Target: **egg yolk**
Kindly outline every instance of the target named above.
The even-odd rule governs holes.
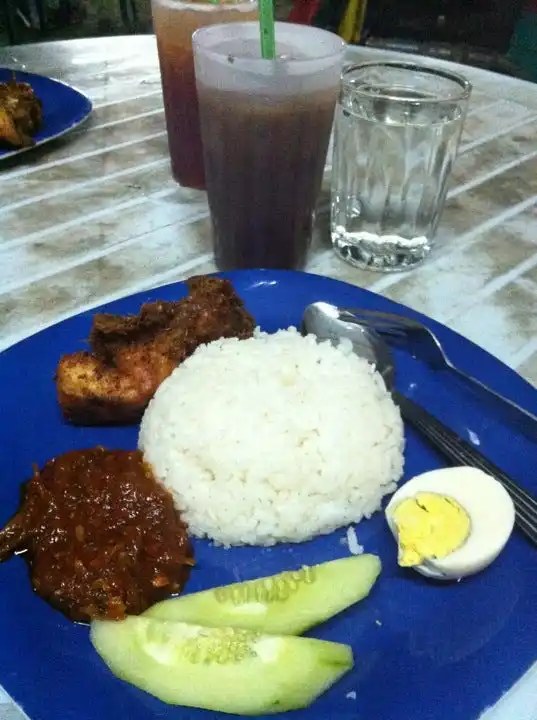
[[[430,492],[421,492],[400,502],[394,510],[392,516],[398,531],[399,554],[398,561],[400,566],[409,567],[420,565],[426,559],[443,558],[462,546],[469,536],[471,527],[470,517],[460,504],[450,497]]]

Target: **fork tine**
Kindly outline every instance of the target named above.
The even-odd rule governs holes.
[[[483,457],[479,457],[475,451],[469,447],[464,439],[451,437],[445,430],[430,424],[428,429],[431,436],[436,438],[461,464],[469,465],[482,470],[488,474],[494,475],[509,492],[519,512],[526,514],[537,522],[537,500],[516,483],[502,470]]]
[[[537,499],[521,487],[502,470],[482,455],[476,449],[420,406],[416,405],[412,400],[395,392],[394,398],[401,409],[404,418],[412,424],[454,463],[472,466],[480,469],[496,478],[510,494],[515,507],[517,524],[532,542],[537,546]]]
[[[374,325],[367,323],[362,323],[366,326],[376,331],[380,335],[394,342],[404,342],[407,346],[408,340],[407,333],[403,330],[395,328],[386,327]]]
[[[406,337],[407,329],[403,324],[395,323],[389,320],[373,315],[363,315],[356,313],[348,313],[344,311],[340,313],[340,320],[347,322],[357,322],[381,333],[386,334],[391,333],[400,335],[402,337]]]
[[[380,334],[385,336],[396,337],[403,339],[407,339],[407,331],[403,328],[401,328],[387,324],[372,322],[368,320],[364,320],[360,319],[359,324],[372,330]]]
[[[383,322],[414,329],[426,327],[422,323],[418,321],[400,314],[357,308],[342,308],[342,310],[358,318],[362,318],[366,321],[371,322]]]
[[[495,473],[495,477],[502,483],[511,496],[515,507],[517,524],[533,543],[537,546],[537,510],[534,500],[512,482],[506,483],[505,481],[506,477],[504,473]],[[435,439],[438,443],[443,445],[443,449],[449,453],[452,458],[463,464],[470,464],[475,467],[479,467],[491,474],[491,468],[488,464],[484,466],[474,462],[469,462],[469,456],[465,453],[457,453],[458,448],[454,445],[446,442],[446,438],[443,432],[436,433],[434,429],[430,427],[428,429],[428,436],[431,440]],[[420,428],[423,432],[425,428],[421,426]]]
[[[404,328],[399,328],[389,325],[385,325],[374,323],[359,318],[359,324],[375,332],[386,339],[390,345],[397,346],[403,346],[407,347],[408,343],[408,337],[407,332]]]
[[[373,322],[357,318],[353,315],[348,319],[344,316],[340,316],[340,320],[349,324],[358,324],[368,328],[387,338],[392,345],[396,346],[400,346],[407,343],[407,331],[403,328],[399,328],[389,324]],[[301,332],[306,332],[306,326],[303,321],[301,324]]]
[[[537,546],[537,521],[521,517],[520,512],[517,515],[517,523],[520,528],[529,539]]]

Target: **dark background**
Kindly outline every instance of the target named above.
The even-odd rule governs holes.
[[[524,7],[524,0],[369,0],[361,40],[363,44],[407,51],[484,67],[510,74],[523,75],[519,67],[506,57],[518,22]],[[0,0],[4,12],[0,16],[0,43],[41,41],[51,39],[120,34],[131,32],[151,33],[150,0]],[[317,23],[336,30],[347,0],[275,0],[277,17],[285,20],[295,1],[302,4],[317,3]]]

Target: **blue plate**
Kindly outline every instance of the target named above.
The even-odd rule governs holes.
[[[311,632],[311,636],[352,643],[357,667],[307,710],[284,716],[299,720],[472,720],[496,701],[528,668],[537,657],[537,554],[516,531],[498,560],[483,573],[455,584],[437,584],[397,567],[395,544],[380,512],[357,526],[358,539],[367,552],[379,553],[385,569],[368,599]],[[208,719],[218,714],[167,705],[113,677],[90,647],[87,627],[73,625],[31,592],[24,561],[15,558],[0,567],[0,682],[33,720],[93,720]],[[54,373],[60,354],[84,348],[93,315],[89,311],[27,339],[0,355],[0,376],[3,382],[1,436],[0,496],[1,520],[5,522],[17,506],[20,483],[30,475],[32,463],[40,463],[65,450],[103,444],[109,447],[135,448],[138,430],[131,428],[76,428],[63,423],[55,398]],[[439,415],[531,490],[537,492],[536,446],[485,415],[476,400],[447,375],[436,374],[404,354],[398,355],[398,387]],[[342,305],[415,313],[367,291],[326,278],[293,272],[247,271],[227,274],[261,326],[268,331],[299,323],[305,305],[320,299]],[[187,589],[192,591],[348,555],[344,529],[311,542],[268,549],[242,548],[225,551],[198,540],[195,544],[197,564]],[[422,318],[438,335],[455,362],[528,409],[537,413],[537,392],[512,371],[485,352],[436,322]],[[437,455],[408,428],[405,478],[443,464]],[[134,314],[145,300],[177,300],[185,294],[184,284],[176,284],[111,303],[107,311]],[[360,438],[356,437],[356,452],[360,453]]]
[[[16,150],[0,148],[0,161],[12,157],[63,136],[75,128],[87,119],[92,110],[92,103],[84,94],[72,87],[60,81],[48,77],[16,70],[16,81],[29,83],[43,103],[43,122],[39,131],[34,137],[35,144],[29,147]],[[0,83],[6,82],[12,78],[13,71],[6,68],[0,68]]]

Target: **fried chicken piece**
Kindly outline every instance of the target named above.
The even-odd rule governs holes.
[[[4,108],[0,106],[0,143],[2,142],[16,148],[23,147],[31,143],[31,139],[24,135],[19,131],[11,114]]]
[[[42,103],[28,83],[16,82],[15,77],[6,83],[0,83],[0,145],[7,145],[14,148],[20,148],[29,146],[33,144],[32,136],[38,131],[42,123]]]
[[[71,423],[80,425],[127,424],[139,422],[148,403],[163,380],[200,345],[224,337],[248,338],[252,335],[255,324],[229,281],[213,277],[199,276],[188,280],[189,296],[179,302],[154,302],[143,305],[137,316],[123,316],[104,314],[95,314],[89,340],[92,352],[77,352],[62,357],[57,368],[56,381],[58,400],[65,418]]]
[[[110,451],[98,447],[93,449],[72,451],[47,462],[41,471],[36,470],[26,485],[21,508],[0,532],[0,561],[8,560],[15,552],[24,552],[34,590],[49,603],[75,621],[89,621],[95,618],[122,619],[127,614],[139,614],[155,603],[183,589],[194,561],[186,527],[174,505],[171,494],[155,478],[139,451]]]

